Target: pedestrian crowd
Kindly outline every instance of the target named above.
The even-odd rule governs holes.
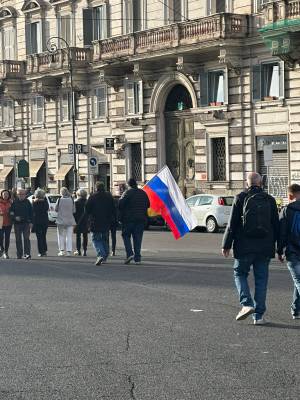
[[[252,171],[247,178],[247,189],[236,196],[232,208],[230,217],[223,237],[222,250],[224,257],[229,257],[232,247],[234,260],[234,279],[242,308],[236,317],[237,321],[243,320],[252,315],[255,326],[265,324],[263,317],[265,313],[270,261],[276,254],[280,262],[287,261],[287,265],[294,283],[294,288],[291,312],[293,319],[300,319],[300,185],[294,183],[287,188],[289,204],[282,208],[279,216],[276,200],[263,190],[261,174]],[[136,181],[131,178],[128,182],[128,189],[124,191],[120,199],[114,198],[110,192],[105,190],[104,182],[97,182],[93,193],[89,197],[86,190],[78,189],[75,200],[66,187],[61,189],[61,197],[56,201],[57,223],[58,256],[72,256],[73,232],[76,236],[76,256],[87,256],[88,234],[91,233],[91,238],[96,254],[95,265],[105,264],[110,254],[109,243],[111,236],[111,256],[116,255],[116,231],[120,222],[126,255],[125,265],[133,261],[137,264],[141,264],[141,249],[144,229],[147,222],[147,210],[151,206],[146,192],[138,188]],[[43,257],[47,256],[48,203],[43,190],[37,188],[32,203],[28,200],[25,190],[20,189],[13,195],[9,190],[2,190],[0,198],[0,256],[9,259],[10,237],[13,225],[15,234],[17,259],[31,259],[30,233],[34,232],[37,238],[38,256]],[[252,295],[247,281],[252,266],[254,277],[254,297]]]
[[[234,266],[234,279],[242,308],[236,317],[237,321],[243,320],[252,314],[254,325],[262,325],[266,322],[263,317],[266,311],[266,301],[269,273],[269,265],[271,260],[276,254],[280,262],[286,260],[294,285],[294,290],[291,308],[292,319],[300,319],[300,185],[294,183],[287,188],[289,204],[281,210],[279,215],[275,199],[264,191],[262,185],[262,177],[257,173],[253,172],[248,175],[247,182],[248,188],[236,196],[232,209],[231,214],[223,239],[222,252],[226,258],[230,255],[231,248],[233,248]],[[252,297],[248,282],[248,276],[252,267],[254,277],[254,296]]]
[[[87,256],[88,234],[91,233],[91,239],[97,255],[95,265],[105,264],[109,255],[109,239],[111,235],[111,255],[116,256],[116,234],[117,228],[120,222],[126,254],[125,265],[133,261],[138,265],[141,261],[141,250],[143,234],[147,221],[147,213],[150,203],[147,195],[143,190],[139,189],[135,180],[130,178],[127,188],[120,199],[114,198],[110,192],[105,190],[104,182],[97,182],[95,186],[96,191],[89,196],[86,190],[80,188],[76,193],[76,199],[73,198],[67,188],[63,187],[60,192],[60,196],[55,205],[58,247],[58,256],[71,256],[73,249],[73,232],[76,236],[76,250],[73,255],[80,256]],[[15,235],[17,259],[31,259],[31,249],[30,234],[35,232],[37,239],[38,257],[46,257],[48,250],[47,244],[48,216],[49,206],[45,191],[41,189],[36,190],[31,202],[25,189],[19,189],[14,193],[8,190],[2,190],[0,197],[0,255],[5,259],[9,258],[10,237],[13,226]]]

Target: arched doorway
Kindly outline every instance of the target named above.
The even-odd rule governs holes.
[[[193,102],[190,94],[186,87],[181,84],[177,84],[171,88],[165,102],[165,137],[166,163],[169,167],[183,194],[187,197],[194,193],[195,185],[194,176],[195,178],[195,165],[194,142],[194,121],[190,111],[193,106]]]

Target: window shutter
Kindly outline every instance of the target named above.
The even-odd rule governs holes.
[[[27,23],[26,25],[25,23],[25,31],[26,49],[26,53],[27,55],[32,54],[31,43],[31,24]]]
[[[143,83],[144,82],[141,81],[137,82],[138,88],[138,110],[137,110],[139,114],[142,114],[143,112]]]
[[[227,67],[224,71],[224,76],[223,74],[224,78],[224,104],[228,104],[229,89],[229,85],[228,72]]]
[[[201,69],[200,72],[200,106],[207,106],[208,104],[208,72],[203,69]]]
[[[91,8],[85,8],[87,9],[83,9],[83,32],[84,42],[84,46],[91,46],[93,38],[93,9]]]
[[[280,61],[279,64],[279,98],[282,99],[285,97],[285,74],[284,61]]]
[[[252,100],[255,101],[260,101],[261,99],[262,93],[261,86],[261,66],[260,64],[258,65],[254,65],[252,71]]]
[[[3,58],[4,55],[3,48],[3,34],[1,29],[0,32],[0,60],[3,60],[4,56]]]
[[[135,114],[135,108],[134,87],[134,83],[132,82],[126,82],[126,114]]]
[[[100,38],[104,39],[108,37],[108,6],[105,2],[102,7],[102,18],[101,23],[102,37]]]

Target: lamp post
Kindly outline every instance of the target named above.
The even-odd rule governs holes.
[[[54,36],[49,38],[46,45],[47,49],[50,54],[54,54],[59,51],[58,44],[59,42],[63,42],[67,48],[68,60],[68,67],[70,75],[71,99],[71,113],[72,131],[73,153],[73,161],[74,169],[73,167],[74,179],[74,189],[77,190],[78,186],[78,173],[77,169],[76,148],[76,134],[75,129],[76,125],[75,120],[75,102],[73,82],[73,73],[72,54],[71,49],[67,41],[63,38],[59,36]]]

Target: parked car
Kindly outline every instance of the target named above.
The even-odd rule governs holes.
[[[50,223],[55,223],[57,218],[57,212],[55,211],[55,207],[57,200],[62,196],[58,194],[51,194],[47,193],[46,196],[49,206],[48,217]],[[34,199],[34,195],[31,196],[27,198],[32,204],[32,202]]]
[[[213,233],[218,232],[219,228],[225,228],[228,222],[234,198],[233,196],[223,196],[204,194],[200,194],[189,197],[186,201],[191,209],[193,214],[196,218],[198,222],[198,227],[205,227],[208,233]]]

